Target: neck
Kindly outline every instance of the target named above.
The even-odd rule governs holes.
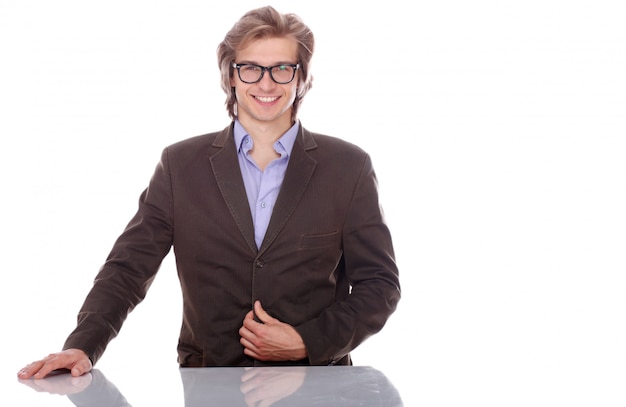
[[[278,140],[283,135],[293,126],[293,122],[291,120],[289,115],[283,115],[285,119],[276,120],[264,122],[266,121],[254,120],[246,116],[239,116],[238,119],[256,144],[272,144]]]

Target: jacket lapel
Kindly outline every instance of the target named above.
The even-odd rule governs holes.
[[[239,166],[236,147],[233,141],[233,126],[230,125],[216,137],[213,146],[219,150],[208,158],[209,159],[220,191],[225,202],[229,210],[245,240],[253,253],[257,253],[256,243],[254,237],[254,228],[247,197]]]
[[[289,162],[281,188],[264,239],[258,253],[264,252],[269,247],[294,211],[298,203],[302,197],[313,174],[317,163],[306,151],[318,147],[310,132],[304,129],[300,126],[299,134],[293,146]]]

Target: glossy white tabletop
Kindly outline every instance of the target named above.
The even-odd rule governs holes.
[[[103,371],[96,369],[86,375],[76,378],[64,373],[37,380],[17,380],[12,386],[13,405],[26,406],[76,406],[107,407],[156,405],[172,405],[189,407],[213,405],[231,407],[244,406],[325,406],[399,407],[404,405],[400,394],[397,389],[381,371],[368,366],[335,366],[327,367],[191,368],[182,368],[167,372],[144,372],[133,382],[114,383]],[[128,393],[124,389],[133,386],[133,391]]]

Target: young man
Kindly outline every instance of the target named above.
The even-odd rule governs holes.
[[[297,120],[298,107],[311,85],[309,67],[314,48],[314,35],[298,17],[266,7],[247,12],[230,30],[218,48],[218,60],[227,97],[226,107],[233,121],[224,130],[184,140],[166,148],[147,188],[142,194],[137,212],[115,243],[79,313],[77,326],[67,339],[61,351],[28,365],[18,372],[18,378],[42,378],[55,369],[66,368],[75,376],[87,373],[100,358],[109,342],[116,336],[128,313],[143,299],[164,257],[173,247],[183,295],[183,322],[178,343],[178,361],[182,367],[211,366],[314,365],[352,364],[350,352],[371,335],[381,330],[400,300],[400,286],[390,233],[384,222],[378,199],[376,178],[369,155],[356,146],[339,139],[309,132]]]

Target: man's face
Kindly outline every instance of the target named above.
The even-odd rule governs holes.
[[[291,125],[291,108],[295,99],[299,80],[297,72],[292,82],[285,84],[280,84],[275,82],[268,71],[264,72],[261,80],[255,83],[249,84],[242,81],[235,68],[231,80],[231,84],[235,89],[238,107],[238,117],[246,126],[255,122],[262,124],[282,123],[286,125]],[[271,38],[256,40],[237,52],[235,62],[239,64],[252,64],[267,67],[283,64],[297,64],[297,44],[296,39],[290,38]]]

